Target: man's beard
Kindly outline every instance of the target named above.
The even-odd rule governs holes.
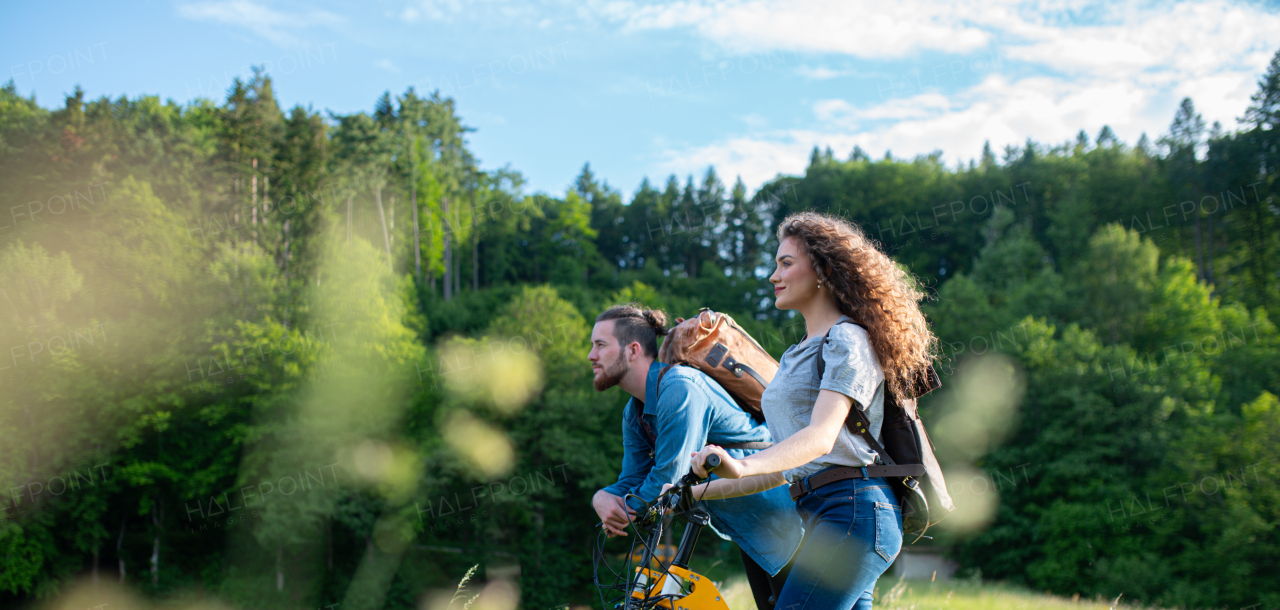
[[[599,377],[593,378],[593,383],[595,388],[598,392],[602,392],[618,384],[621,380],[628,372],[628,368],[623,359],[623,354],[620,353],[619,357],[611,364],[603,368]]]

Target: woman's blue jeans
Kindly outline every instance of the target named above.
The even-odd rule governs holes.
[[[797,501],[796,508],[804,522],[805,533],[803,542],[792,569],[775,605],[775,610],[871,610],[872,589],[877,579],[889,566],[899,553],[903,538],[901,509],[894,492],[884,478],[857,478],[835,482],[814,490]]]

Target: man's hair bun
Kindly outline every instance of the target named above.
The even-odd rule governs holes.
[[[644,319],[648,322],[658,336],[665,336],[668,332],[666,314],[660,310],[644,310],[643,315]]]

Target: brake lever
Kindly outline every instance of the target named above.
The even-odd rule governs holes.
[[[677,512],[684,513],[693,509],[698,501],[693,497],[692,486],[704,480],[691,471],[682,478],[679,485],[673,488],[679,490],[671,508]],[[714,454],[707,456],[704,467],[709,474],[720,465],[721,461],[718,455]]]

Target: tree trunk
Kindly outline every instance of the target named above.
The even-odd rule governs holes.
[[[238,271],[239,251],[237,233],[233,231],[231,238],[234,253],[233,260],[233,277],[238,278]],[[232,217],[234,225],[238,225],[238,211],[233,213]]]
[[[419,225],[418,210],[416,202],[416,183],[411,183],[411,205],[414,236],[415,278],[419,284],[422,282],[420,233]]]
[[[1259,294],[1262,298],[1262,304],[1266,307],[1270,306],[1270,301],[1268,289],[1268,272],[1266,262],[1266,236],[1265,227],[1266,219],[1263,213],[1263,208],[1260,204],[1252,207],[1255,219],[1252,225],[1252,231],[1256,245],[1252,257],[1255,261],[1255,284]]]
[[[289,261],[291,257],[290,246],[291,248],[291,237],[290,233],[291,223],[291,219],[286,219],[282,226],[284,237],[284,243],[282,255],[282,270],[287,283],[289,271]]]
[[[160,538],[163,506],[158,499],[153,505],[152,518],[155,529],[153,535],[153,552],[150,560],[151,568],[152,585],[157,587],[160,556]]]
[[[352,235],[352,196],[349,194],[347,204],[347,243],[350,244]]]
[[[1197,266],[1197,279],[1201,281],[1205,281],[1205,270],[1203,253],[1200,226],[1199,210],[1197,209],[1194,220],[1194,240],[1196,252]]]
[[[535,540],[545,540],[544,529],[545,518],[542,509],[539,508],[534,511]],[[538,544],[535,550],[534,565],[542,565],[542,549],[544,545]]]
[[[251,177],[251,188],[252,192],[251,199],[251,224],[255,226],[258,224],[257,205],[257,177],[256,173],[257,167],[257,158],[252,159],[253,174]]]
[[[1214,269],[1214,257],[1216,246],[1214,238],[1213,221],[1213,215],[1207,216],[1207,237],[1208,263],[1206,269],[1207,281],[1211,284],[1215,284]],[[1216,288],[1212,291],[1216,293]]]
[[[282,545],[277,542],[276,549],[276,582],[277,592],[283,592],[284,576],[282,570]]]
[[[30,447],[31,451],[30,471],[34,475],[40,471],[39,447],[40,443],[32,443]],[[24,412],[28,419],[28,423],[32,432],[36,430],[37,426],[30,408],[29,402],[24,402],[23,405]]]
[[[325,520],[327,547],[327,568],[331,573],[333,569],[333,546],[332,523],[332,519],[326,516]]]
[[[472,251],[473,273],[473,292],[478,292],[478,236],[474,197],[472,203],[472,227],[473,247]]]
[[[93,556],[92,582],[95,588],[96,588],[99,582],[99,557],[100,555],[99,546],[96,542],[95,544]]]
[[[452,273],[452,243],[448,215],[449,209],[447,197],[442,198],[443,234],[443,254],[445,271],[444,274],[444,299],[446,302],[452,299],[452,286],[453,282]]]
[[[125,560],[122,551],[122,545],[127,523],[127,515],[123,518],[116,546],[119,569],[119,581],[122,586],[124,584],[126,576],[126,569]]]
[[[436,278],[433,268],[428,267],[426,274],[429,280],[431,294],[434,296],[436,293]],[[429,222],[428,233],[428,237],[426,245],[426,249],[432,249],[433,245],[434,229],[433,222]],[[428,218],[429,221],[432,219]]]
[[[386,214],[385,214],[381,198],[381,186],[377,186],[375,192],[375,198],[377,203],[380,216],[381,225],[384,236],[384,242],[388,258],[389,271],[394,272],[394,267],[391,254],[390,243]]]
[[[286,299],[285,306],[282,318],[282,323],[285,329],[290,328],[290,308],[292,301],[293,291],[289,286],[289,261],[291,257],[290,247],[291,243],[290,229],[291,224],[288,218],[283,224],[284,241],[282,266],[286,289]]]

